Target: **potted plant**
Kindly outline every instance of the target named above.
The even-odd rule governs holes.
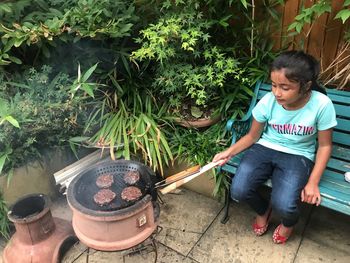
[[[203,18],[201,13],[196,10],[186,12],[169,12],[158,20],[156,24],[151,24],[140,32],[140,37],[135,41],[142,46],[133,52],[131,58],[136,61],[151,61],[154,74],[153,89],[157,91],[161,100],[168,104],[170,113],[181,119],[175,118],[179,123],[185,126],[190,126],[195,125],[193,121],[201,118],[206,120],[213,119],[217,121],[221,118],[217,108],[218,102],[223,98],[228,81],[239,75],[241,70],[237,59],[228,55],[217,46],[209,42],[211,37],[209,30],[213,23]]]

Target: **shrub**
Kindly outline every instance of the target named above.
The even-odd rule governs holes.
[[[2,168],[5,173],[11,171],[12,168],[20,166],[29,161],[40,156],[39,149],[52,146],[60,145],[71,137],[80,133],[84,122],[88,113],[84,104],[88,97],[84,95],[73,97],[70,91],[73,82],[65,73],[59,73],[55,76],[51,76],[51,68],[48,66],[44,66],[39,70],[32,68],[25,71],[23,75],[2,73],[0,76],[0,120],[3,119],[1,126],[0,141],[0,173]]]

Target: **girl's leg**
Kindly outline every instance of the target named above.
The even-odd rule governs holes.
[[[257,213],[257,214],[261,216],[265,214],[268,208],[268,202],[260,196],[256,189],[270,177],[272,172],[271,157],[271,149],[270,149],[258,144],[255,144],[247,150],[244,155],[242,159],[234,177],[233,178],[231,186],[231,196],[234,200],[247,202]]]
[[[272,176],[272,183],[271,202],[273,210],[279,214],[282,218],[282,225],[280,233],[282,236],[284,231],[286,234],[297,222],[299,218],[299,209],[301,192],[307,182],[313,166],[313,162],[305,157],[298,155],[288,154],[279,152],[275,152],[273,160],[274,170]]]

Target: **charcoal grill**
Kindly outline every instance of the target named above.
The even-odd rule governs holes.
[[[152,234],[157,227],[159,218],[159,206],[157,202],[157,193],[154,187],[156,177],[153,171],[148,167],[136,161],[120,160],[99,163],[87,169],[75,177],[70,184],[67,190],[67,200],[73,212],[72,222],[74,231],[79,239],[88,246],[98,250],[110,251],[128,249],[142,242]],[[107,174],[113,175],[113,184],[108,188],[116,194],[116,198],[106,205],[98,205],[94,200],[94,195],[101,189],[96,185],[96,181],[99,176]],[[142,194],[138,199],[131,201],[122,200],[121,195],[122,190],[129,186],[123,179],[124,175],[130,171],[137,171],[140,175],[140,180],[133,185],[137,187],[141,190]]]

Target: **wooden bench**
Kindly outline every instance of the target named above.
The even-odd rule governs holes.
[[[350,215],[350,183],[344,180],[344,173],[350,171],[350,92],[337,90],[327,89],[327,95],[333,102],[336,112],[338,125],[334,128],[333,135],[333,149],[331,157],[328,163],[319,185],[322,199],[321,205],[348,215]],[[250,127],[252,119],[252,111],[257,102],[267,93],[271,91],[271,85],[266,83],[258,82],[255,87],[254,95],[251,101],[247,114],[240,120],[229,120],[226,125],[226,130],[232,133],[232,144],[246,133]],[[219,172],[227,172],[230,174],[234,174],[242,156],[242,153],[233,158],[223,166],[218,169]],[[230,198],[230,190],[227,189],[225,199],[225,213],[221,221],[222,223],[226,223],[228,219],[228,213]],[[272,182],[268,181],[264,184],[270,187]]]

